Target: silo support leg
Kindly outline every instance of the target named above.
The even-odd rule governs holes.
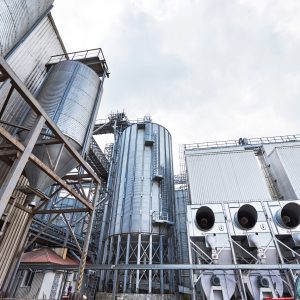
[[[114,270],[113,285],[113,299],[115,299],[116,295],[116,294],[118,291],[118,270]],[[120,250],[121,244],[121,235],[118,235],[117,247],[117,251],[115,259],[115,265],[119,263]]]
[[[125,264],[128,265],[129,261],[130,244],[130,234],[128,234],[127,237],[126,254]],[[128,270],[125,270],[124,277],[123,289],[123,293],[126,293],[127,289],[128,274]]]
[[[150,234],[149,239],[149,264],[152,264],[152,254],[153,256],[152,249],[152,234]],[[152,270],[149,270],[149,288],[148,293],[151,294],[152,292]]]
[[[160,256],[160,263],[163,264],[164,264],[163,257],[163,237],[164,236],[160,235],[160,242],[159,246]],[[163,294],[164,292],[164,280],[163,275],[164,277],[164,272],[161,268],[160,273],[160,293]]]
[[[35,125],[29,133],[25,141],[25,148],[20,157],[15,160],[9,172],[4,181],[0,190],[0,218],[1,218],[10,199],[12,194],[23,171],[28,161],[34,147],[46,120],[40,115],[36,120]],[[7,135],[11,135],[2,127],[0,127],[0,135],[6,138]]]
[[[140,258],[141,242],[141,234],[139,234],[138,237],[138,246],[137,251],[138,249],[137,258],[137,264],[140,264]],[[140,273],[140,272],[138,269],[136,272],[136,293],[139,293],[139,285],[140,277],[139,279]]]

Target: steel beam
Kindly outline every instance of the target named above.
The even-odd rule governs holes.
[[[129,262],[130,243],[130,234],[127,235],[126,249],[126,253],[125,264],[128,264]],[[125,270],[124,275],[123,292],[124,293],[128,292],[127,291],[127,286],[128,274],[128,270]]]
[[[206,271],[229,270],[300,270],[300,264],[274,264],[270,265],[260,264],[237,264],[239,265],[231,264],[226,265],[200,264],[136,264],[127,264],[129,265],[121,264],[116,265],[112,264],[95,264],[91,265],[86,265],[86,269],[91,270],[197,270]],[[78,270],[78,266],[60,265],[34,264],[23,264],[19,267],[24,270],[29,268],[37,270],[49,269],[50,270]]]
[[[69,231],[70,232],[77,247],[80,254],[81,256],[82,254],[82,250],[77,239],[75,234],[71,226],[64,213],[62,213],[63,218],[65,222],[68,227]]]
[[[23,251],[30,247],[44,232],[45,231],[50,227],[52,223],[59,215],[55,215],[51,220],[50,218],[46,226],[41,229],[38,234],[34,236],[32,240],[31,240],[29,244],[25,245],[25,246],[23,250]]]
[[[118,278],[118,270],[114,270],[113,279],[113,289],[112,296],[113,294],[113,299],[115,299],[116,293],[117,295],[119,281]],[[117,246],[117,250],[115,260],[115,264],[118,264],[119,260],[120,253],[121,241],[121,235],[118,235]]]
[[[152,249],[152,236],[153,238],[152,234],[150,234],[149,239],[149,264],[152,264],[152,257],[153,259],[152,254],[153,256]],[[149,278],[148,293],[151,294],[152,292],[152,270],[149,270]]]
[[[36,214],[53,214],[70,213],[87,212],[90,210],[86,208],[68,208],[66,209],[56,209],[38,210],[34,210],[33,209],[32,214],[38,215]]]
[[[0,119],[1,119],[6,108],[10,98],[13,92],[14,88],[12,85],[8,93],[4,103],[1,109],[0,114]]]
[[[20,157],[15,160],[6,177],[1,187],[0,192],[0,217],[2,216],[9,201],[11,196],[26,165],[30,156],[41,131],[45,123],[45,119],[41,116],[37,118],[37,119],[33,128],[30,132],[25,141],[25,146],[19,142],[18,143],[22,149],[18,149],[23,152]],[[9,133],[2,127],[0,127],[0,133],[5,139],[7,135],[4,133]]]
[[[88,222],[87,232],[86,233],[84,243],[82,250],[82,253],[79,267],[78,271],[79,277],[77,282],[76,283],[76,293],[80,293],[81,291],[83,281],[84,277],[84,271],[86,267],[86,261],[88,253],[89,244],[92,230],[92,227],[94,219],[95,214],[95,210],[91,210],[93,211],[89,212],[90,216]],[[100,188],[100,184],[98,183],[95,188],[93,199],[93,205],[94,205],[99,195],[98,195]]]
[[[162,265],[163,261],[163,237],[161,234],[159,237],[159,250],[160,262]],[[160,269],[160,293],[163,294],[164,292],[164,274],[163,269]]]
[[[60,177],[45,164],[34,155],[31,153],[34,146],[35,145],[31,145],[32,147],[30,151],[30,153],[28,153],[29,159],[37,166],[42,170],[51,178],[56,182],[60,184],[61,186],[82,203],[91,210],[93,209],[93,205],[90,203],[83,197],[67,184],[66,184],[64,180]],[[12,136],[11,134],[2,127],[0,127],[0,135],[2,135],[5,139],[13,144],[16,148],[22,152],[25,152],[26,147]],[[16,181],[18,180],[26,164],[28,159],[24,162],[24,167],[20,170],[19,166],[17,169],[20,174],[15,180]],[[1,191],[4,186],[4,184],[0,191],[0,199],[2,199],[1,195]],[[13,165],[10,171],[10,172],[13,171]],[[1,207],[2,200],[0,203],[0,209]],[[0,210],[0,216],[1,214],[1,208]],[[41,126],[43,127],[44,122]],[[18,160],[15,161],[18,163]]]
[[[139,232],[138,236],[138,240],[137,253],[137,264],[140,264],[140,260],[141,248],[141,235]],[[139,293],[139,286],[140,278],[140,274],[139,270],[141,269],[137,269],[136,276],[136,293]]]

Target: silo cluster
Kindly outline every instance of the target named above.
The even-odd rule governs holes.
[[[107,73],[104,56],[95,61],[84,52],[84,57],[71,59],[66,51],[50,13],[54,1],[14,0],[0,2],[0,22],[6,26],[0,26],[0,53],[27,89],[37,100],[42,109],[58,128],[68,143],[58,142],[49,124],[43,123],[31,153],[62,180],[68,173],[70,177],[64,180],[85,200],[94,193],[100,206],[84,210],[81,202],[68,194],[57,198],[67,200],[60,206],[49,202],[44,208],[49,209],[39,221],[43,225],[49,210],[70,208],[68,213],[80,212],[73,227],[72,235],[64,241],[63,248],[72,240],[73,257],[82,254],[79,276],[83,280],[83,265],[88,261],[85,274],[85,291],[94,290],[89,295],[90,299],[203,299],[212,300],[281,298],[294,296],[295,282],[299,273],[300,249],[300,136],[253,139],[242,138],[236,141],[183,145],[180,183],[174,184],[172,142],[171,135],[167,129],[147,118],[131,122],[123,112],[101,124],[95,124],[102,93],[103,81]],[[34,209],[41,207],[56,186],[56,182],[28,158],[20,174],[17,187],[13,187],[11,199],[7,196],[8,204],[2,209],[0,235],[0,292],[10,291],[28,233]],[[11,86],[10,80],[0,73],[0,113],[1,125],[12,137],[25,146],[37,122],[37,114]],[[99,198],[96,189],[91,188],[95,182],[86,180],[87,174],[65,145],[69,143],[80,158],[88,159],[92,135],[114,133],[115,138],[109,158],[103,154],[95,139],[91,142],[97,146],[90,166],[101,179],[102,187]],[[2,190],[7,176],[21,151],[17,150],[14,156],[0,156],[0,181]],[[84,234],[89,237],[94,234],[93,255],[88,255],[88,242],[79,245],[76,235]],[[84,229],[86,216],[94,219],[93,232]],[[1,147],[9,152],[15,148],[7,148],[7,141],[1,137]],[[72,171],[76,168],[80,180],[76,183]],[[53,225],[60,227],[67,218],[61,219]],[[104,169],[99,156],[103,156],[107,164]],[[29,187],[34,193],[25,194],[24,187]],[[51,63],[49,58],[57,54],[56,61]]]

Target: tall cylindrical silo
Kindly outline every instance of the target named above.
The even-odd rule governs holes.
[[[9,52],[23,37],[33,26],[38,20],[50,7],[53,4],[54,0],[10,0],[8,1],[0,1],[0,22],[3,26],[0,26],[0,55],[3,56],[7,55]]]
[[[63,61],[52,67],[49,75],[45,81],[41,89],[37,98],[43,108],[57,125],[64,135],[68,138],[70,142],[77,151],[81,151],[87,137],[89,125],[93,120],[95,107],[98,107],[98,101],[100,101],[99,92],[101,86],[99,77],[91,68],[79,62],[71,61]],[[26,175],[31,186],[42,191],[49,187],[53,182],[51,179],[32,163],[28,163],[25,169]],[[46,145],[35,146],[33,153],[53,170],[57,158],[61,153],[61,144],[48,144]],[[72,157],[67,150],[63,150],[59,162],[56,167],[55,171],[59,176],[63,176],[78,164]],[[31,128],[37,115],[31,111],[24,120],[22,126]],[[25,132],[19,134],[22,141],[26,138]]]
[[[122,134],[118,143],[118,152],[116,173],[110,174],[113,179],[113,184],[110,190],[112,207],[110,220],[110,227],[105,241],[106,249],[102,263],[115,264],[162,264],[171,263],[173,259],[173,229],[174,197],[172,151],[171,135],[163,126],[149,122],[130,125]],[[100,290],[107,292],[122,293],[171,293],[173,289],[173,276],[171,272],[160,270],[141,271],[125,270],[126,271],[102,272]]]

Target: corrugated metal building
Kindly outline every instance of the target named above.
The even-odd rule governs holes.
[[[269,200],[271,199],[266,182],[255,154],[252,150],[246,150],[242,147],[236,147],[234,148],[225,148],[198,150],[186,150],[185,155],[190,194],[190,203],[195,204],[227,202],[235,201],[246,202],[254,200]]]
[[[300,199],[300,158],[300,143],[294,143],[289,145],[277,144],[269,145],[266,150],[267,160],[269,164],[271,173],[278,187],[279,192],[281,197],[286,200],[291,200]]]
[[[300,217],[300,204],[298,200],[300,192],[300,149],[299,136],[293,136],[252,139],[241,139],[237,141],[211,142],[188,145],[184,145],[182,176],[187,178],[186,187],[188,191],[186,199],[179,199],[185,195],[184,190],[176,192],[177,237],[184,235],[185,225],[179,225],[185,217],[177,214],[184,211],[181,206],[185,201],[188,205],[185,213],[188,226],[186,233],[188,241],[185,253],[189,253],[189,264],[208,265],[207,269],[199,270],[191,270],[190,283],[188,293],[192,295],[192,299],[264,299],[268,296],[272,297],[293,296],[299,261]],[[185,239],[178,238],[178,243],[182,242],[179,252],[179,260],[184,254]],[[222,267],[227,267],[230,263],[235,267],[223,273]],[[273,266],[278,264],[286,270],[282,272]],[[238,269],[241,264],[249,265],[249,269]],[[232,278],[231,282],[224,283],[224,278]],[[208,267],[212,264],[217,265],[212,270]],[[292,263],[296,263],[296,268],[291,268]]]

